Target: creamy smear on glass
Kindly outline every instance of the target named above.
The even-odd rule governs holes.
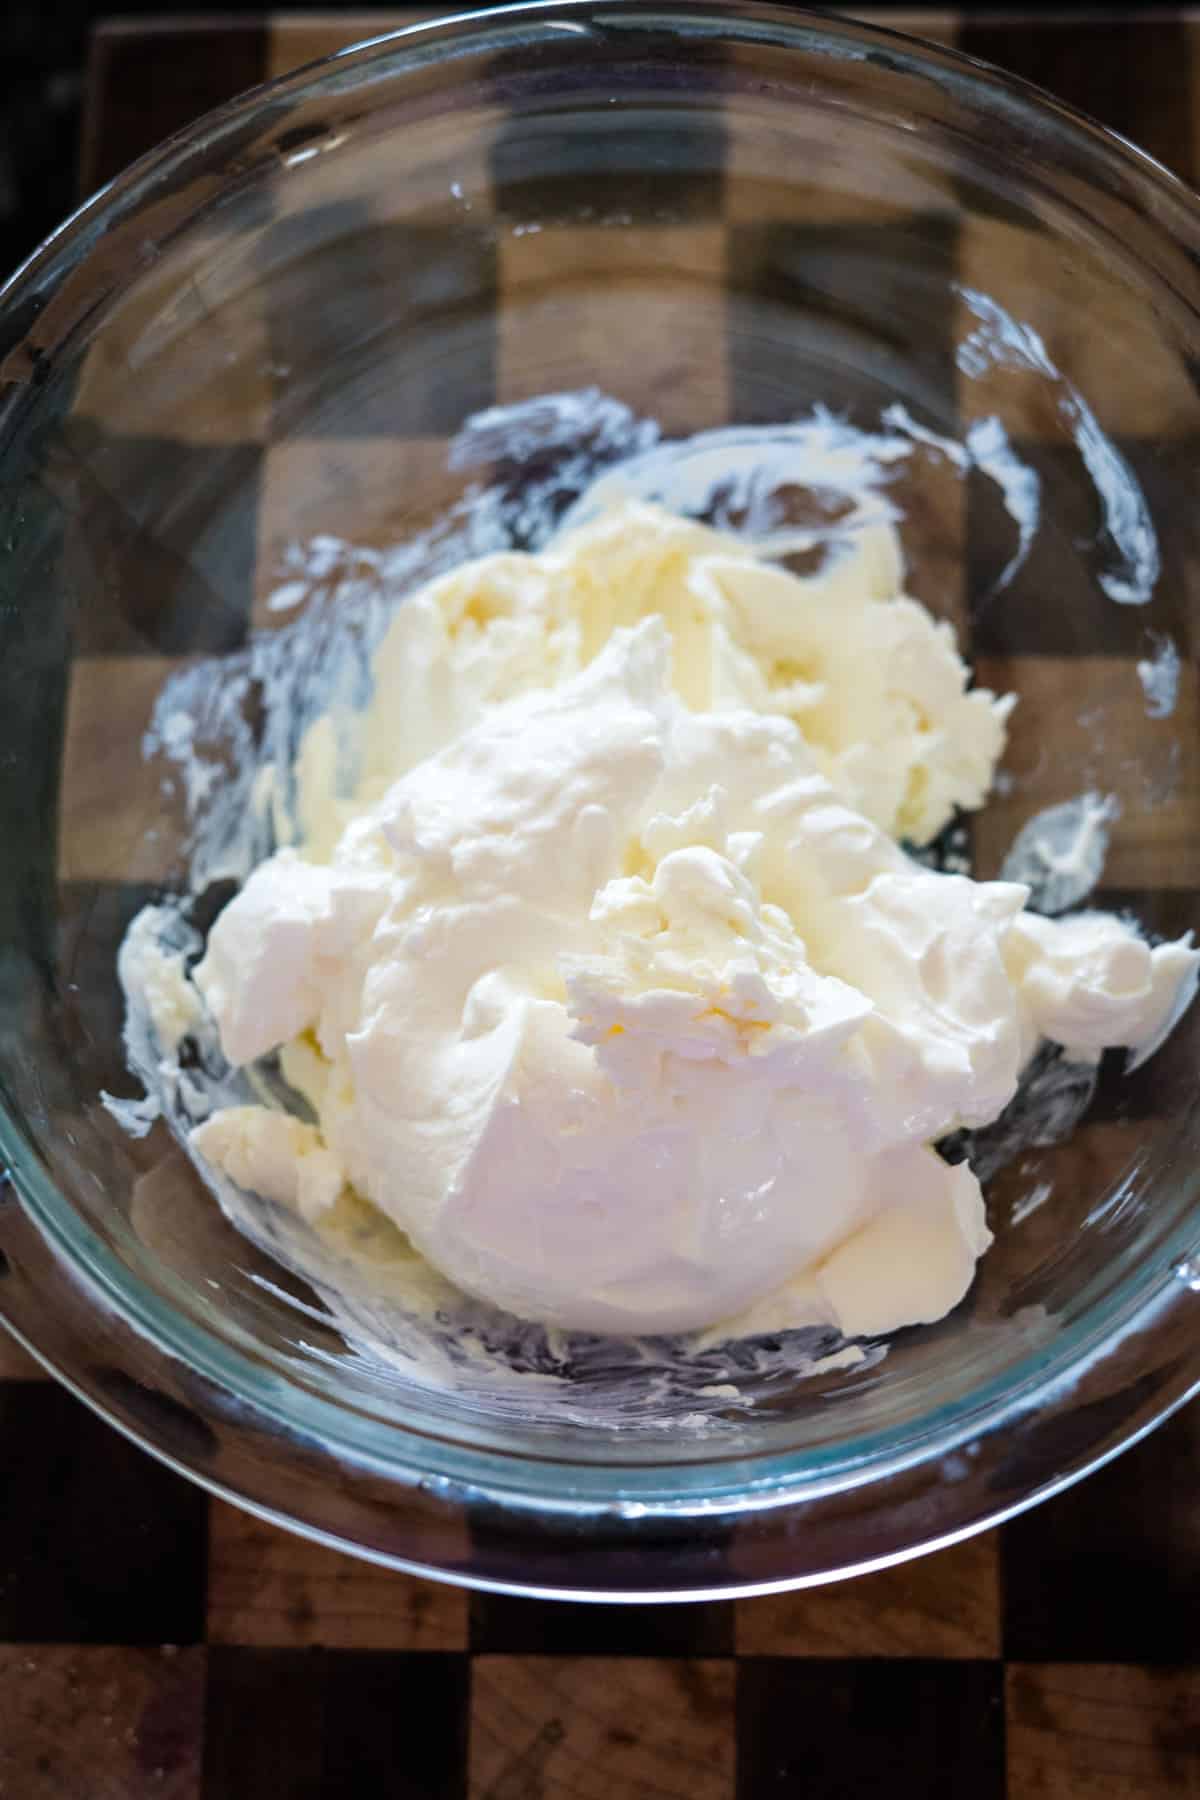
[[[963,1298],[990,1239],[978,1177],[933,1147],[952,1132],[994,1122],[1047,1042],[1084,1065],[1114,1045],[1148,1057],[1192,998],[1200,959],[1188,939],[1151,948],[1134,925],[1097,911],[1051,919],[1028,910],[1029,885],[940,872],[915,858],[957,812],[986,802],[1015,700],[972,687],[951,630],[905,593],[901,545],[887,509],[864,510],[804,575],[787,571],[760,544],[600,484],[597,503],[535,553],[508,550],[470,560],[406,596],[373,656],[370,704],[317,720],[302,737],[284,838],[218,916],[196,963],[165,947],[150,915],[134,922],[120,958],[125,992],[150,1009],[164,1055],[202,1017],[234,1072],[275,1057],[288,1096],[219,1105],[189,1131],[189,1148],[213,1177],[297,1215],[329,1241],[353,1233],[369,1282],[371,1242],[394,1258],[395,1234],[363,1232],[364,1216],[396,1229],[435,1272],[469,1296],[562,1331],[647,1335],[715,1330],[726,1338],[814,1325],[866,1338],[942,1317]]]

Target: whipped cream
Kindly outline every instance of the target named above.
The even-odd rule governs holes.
[[[902,561],[897,533],[888,521],[865,522],[853,535],[831,540],[817,573],[799,577],[758,555],[751,543],[646,503],[627,501],[558,538],[541,554],[497,553],[456,569],[405,600],[375,658],[375,698],[355,736],[356,779],[348,796],[333,792],[339,723],[343,739],[351,722],[328,719],[308,735],[299,765],[299,818],[306,856],[327,859],[346,825],[404,772],[458,738],[488,708],[521,694],[559,685],[588,665],[616,630],[661,617],[671,640],[669,684],[692,712],[741,710],[790,720],[802,730],[814,763],[848,804],[894,836],[922,845],[934,837],[958,807],[978,808],[986,796],[1013,701],[970,687],[950,628],[902,593]]]
[[[254,1105],[220,1109],[190,1134],[196,1152],[237,1184],[318,1220],[351,1195],[387,1216],[435,1267],[466,1292],[553,1327],[634,1333],[830,1324],[855,1337],[940,1318],[964,1296],[989,1237],[977,1178],[930,1147],[949,1131],[994,1121],[1044,1038],[1089,1061],[1111,1044],[1149,1055],[1191,995],[1199,959],[1188,942],[1151,949],[1130,925],[1098,913],[1054,921],[1026,913],[1027,886],[942,874],[916,864],[897,841],[928,842],[955,811],[985,799],[1012,703],[971,687],[949,630],[903,593],[899,545],[890,523],[867,523],[806,577],[769,564],[742,541],[643,504],[622,504],[533,555],[507,552],[462,567],[406,600],[375,658],[373,704],[358,717],[322,720],[307,736],[296,769],[298,840],[260,865],[217,920],[193,978],[235,1066],[275,1052],[309,1119]]]

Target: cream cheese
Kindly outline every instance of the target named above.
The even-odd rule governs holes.
[[[299,757],[299,843],[260,865],[216,922],[194,978],[235,1066],[280,1050],[283,1074],[312,1111],[311,1124],[254,1105],[219,1111],[191,1133],[197,1152],[238,1184],[316,1219],[355,1194],[395,1222],[436,1268],[469,1293],[555,1327],[637,1333],[831,1323],[849,1337],[939,1318],[961,1299],[989,1237],[977,1178],[929,1147],[955,1128],[995,1120],[1044,1037],[1090,1059],[1110,1044],[1148,1055],[1194,987],[1197,956],[1187,943],[1150,949],[1130,926],[1101,914],[1053,921],[1027,914],[1022,883],[978,883],[918,866],[896,841],[927,842],[957,809],[982,803],[1003,744],[1008,702],[971,687],[949,630],[902,593],[900,550],[890,523],[868,523],[806,577],[769,564],[742,541],[641,503],[624,503],[533,555],[508,552],[465,565],[405,601],[375,659],[375,698],[359,721],[318,723]]]
[[[751,543],[642,502],[628,500],[559,538],[540,554],[497,553],[456,569],[405,600],[375,658],[375,702],[364,716],[357,743],[358,777],[350,797],[334,795],[334,722],[310,733],[301,756],[299,812],[307,856],[328,858],[344,825],[403,772],[454,740],[490,705],[565,681],[588,665],[615,631],[654,615],[662,618],[671,640],[670,686],[693,712],[743,710],[791,720],[801,728],[816,765],[849,804],[890,833],[919,844],[932,839],[957,808],[981,806],[1005,740],[1004,722],[1013,702],[970,687],[949,626],[902,593],[902,558],[895,529],[882,518],[830,544],[816,573],[798,576],[757,554]]]

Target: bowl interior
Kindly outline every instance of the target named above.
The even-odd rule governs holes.
[[[625,1395],[615,1434],[611,1368],[589,1351],[513,1413],[467,1386],[437,1389],[349,1350],[310,1289],[230,1227],[163,1122],[133,1139],[100,1099],[136,1092],[125,1066],[115,953],[133,913],[186,878],[205,801],[145,742],[165,682],[216,657],[247,676],[234,709],[204,725],[219,781],[282,730],[247,644],[284,643],[298,692],[314,694],[334,645],[436,563],[470,548],[471,495],[490,494],[502,539],[535,544],[592,475],[647,439],[808,418],[819,406],[872,433],[895,404],[924,431],[892,473],[913,594],[954,627],[983,684],[1020,694],[998,794],[938,848],[992,877],[1032,815],[1088,792],[1113,798],[1107,861],[1092,901],[1172,936],[1200,922],[1200,742],[1194,632],[1200,585],[1196,284],[1115,148],[960,69],[896,46],[865,60],[833,53],[827,28],[776,21],[738,33],[699,6],[686,33],[636,28],[636,9],[594,8],[465,37],[439,31],[326,65],[125,186],[80,266],[45,279],[54,303],[15,322],[8,365],[27,359],[0,407],[0,623],[9,678],[0,756],[9,874],[3,885],[4,1094],[17,1176],[60,1198],[81,1259],[104,1265],[168,1335],[182,1319],[301,1417],[312,1399],[369,1423],[379,1445],[413,1461],[412,1436],[599,1467],[737,1463],[783,1453],[818,1472],[912,1451],[947,1417],[1037,1383],[1038,1372],[1103,1340],[1148,1280],[1160,1279],[1194,1210],[1194,1095],[1200,1011],[1137,1073],[1110,1054],[1095,1076],[1051,1068],[1012,1131],[981,1142],[994,1244],[963,1307],[856,1364],[800,1377],[775,1346],[715,1352],[696,1387],[735,1383],[738,1399],[675,1388],[656,1411]],[[823,496],[786,485],[772,496],[780,517],[804,520]],[[213,853],[209,911],[231,890]],[[594,390],[574,411],[525,403]],[[987,463],[998,420],[1012,461]]]

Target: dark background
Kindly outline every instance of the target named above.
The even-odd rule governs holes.
[[[193,0],[134,0],[116,4],[109,0],[7,0],[0,0],[0,278],[6,275],[71,210],[79,197],[79,138],[89,39],[93,25],[103,18],[154,15],[261,14],[269,10],[264,0],[223,0],[207,8]],[[334,12],[339,9],[325,0],[292,2],[276,10]],[[957,13],[987,11],[976,0],[960,0]],[[1139,0],[1129,0],[1123,15],[1139,10]],[[888,0],[872,0],[872,11],[885,10]],[[1106,9],[1090,6],[1086,15],[1093,20]],[[1023,13],[1035,9],[1025,0]],[[459,10],[447,0],[447,11]]]

